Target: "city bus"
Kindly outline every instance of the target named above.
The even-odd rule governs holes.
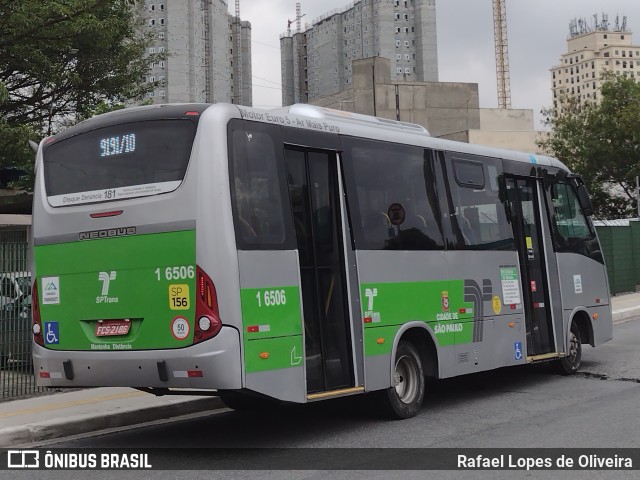
[[[37,151],[33,214],[33,356],[39,385],[50,387],[129,386],[160,395],[191,390],[219,396],[234,409],[265,402],[302,403],[365,393],[393,418],[409,418],[418,412],[431,379],[440,379],[511,366],[547,361],[568,375],[580,367],[583,343],[597,346],[612,338],[612,316],[604,260],[591,219],[592,207],[582,180],[554,158],[432,138],[423,126],[307,105],[268,111],[228,104],[176,104],[130,108],[94,117],[41,142]]]

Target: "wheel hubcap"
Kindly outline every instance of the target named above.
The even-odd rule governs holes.
[[[572,332],[570,336],[569,351],[569,355],[571,362],[575,362],[577,355],[579,346],[577,337],[576,337]]]
[[[394,378],[395,382],[395,389],[399,399],[404,403],[411,403],[417,397],[418,379],[417,377],[418,373],[415,363],[409,356],[403,356],[397,360],[395,368],[395,374]]]

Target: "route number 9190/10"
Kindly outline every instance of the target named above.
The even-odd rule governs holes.
[[[259,307],[265,306],[269,307],[270,306],[286,305],[286,295],[284,290],[266,290],[264,291],[257,291],[256,296]]]
[[[161,268],[155,268],[155,273],[159,282],[163,272],[165,280],[176,280],[191,279],[195,277],[195,271],[194,266],[190,265],[191,266],[180,266],[166,267],[162,273]]]

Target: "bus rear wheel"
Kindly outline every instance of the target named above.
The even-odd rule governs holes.
[[[581,358],[582,346],[580,330],[576,322],[574,320],[571,326],[567,356],[560,359],[557,364],[559,372],[564,375],[568,375],[575,374],[581,365]]]
[[[392,386],[378,393],[381,406],[389,417],[396,419],[406,419],[415,416],[421,407],[424,399],[425,391],[425,382],[423,366],[417,351],[412,343],[405,341],[401,341],[398,346],[394,362],[393,382]]]

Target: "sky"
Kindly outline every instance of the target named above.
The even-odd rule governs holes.
[[[634,32],[633,43],[640,44],[640,0],[506,0],[512,108],[533,109],[536,120],[536,128],[540,128],[540,109],[551,106],[551,83],[549,69],[559,63],[560,55],[565,52],[570,20],[577,17],[586,18],[592,24],[594,14],[608,13],[611,26],[615,21],[616,15],[627,16],[627,29]],[[497,108],[497,97],[492,0],[436,0],[439,81],[448,82],[465,82],[478,83],[481,108]],[[279,37],[287,28],[287,20],[296,16],[296,0],[240,0],[240,17],[252,23],[253,106],[261,108],[275,108],[281,106],[281,82]],[[350,2],[346,0],[301,0],[303,25],[334,9],[346,7]],[[235,0],[229,0],[229,10],[235,12]]]

